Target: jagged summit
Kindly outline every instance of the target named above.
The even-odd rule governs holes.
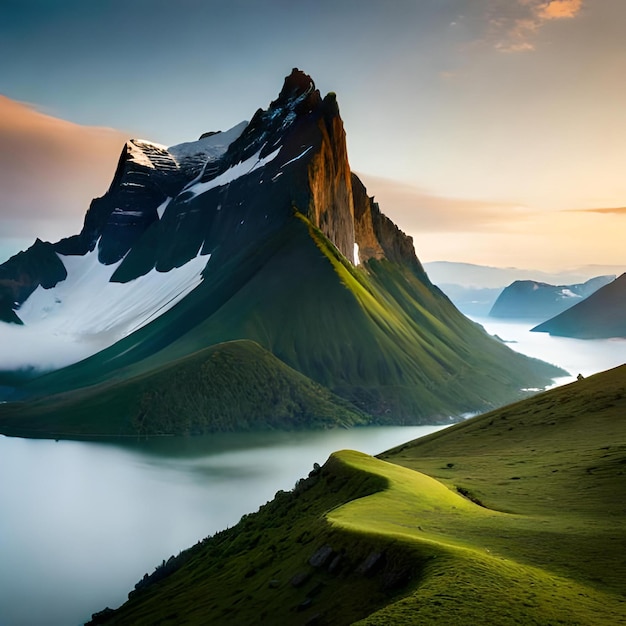
[[[301,110],[311,110],[321,103],[321,97],[312,78],[307,74],[297,68],[293,68],[291,74],[286,77],[282,88],[277,99],[271,103],[270,108],[275,108],[286,103],[290,102],[300,106]]]

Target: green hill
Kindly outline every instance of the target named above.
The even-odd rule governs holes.
[[[128,398],[138,379],[151,386],[157,396],[165,379],[158,373],[180,359],[201,358],[205,347],[241,340],[255,341],[279,361],[325,388],[324,394],[338,396],[352,405],[347,410],[376,423],[418,423],[449,422],[449,416],[499,405],[523,395],[522,387],[540,387],[563,370],[513,352],[459,313],[446,297],[411,268],[383,259],[371,260],[356,268],[302,215],[297,212],[285,228],[259,248],[244,250],[216,273],[208,274],[204,282],[178,305],[152,323],[105,350],[81,362],[32,380],[21,387],[23,402],[0,405],[0,431],[11,434],[33,432],[54,437],[61,433],[86,434],[142,434],[147,431],[136,420],[137,410]],[[218,429],[254,428],[256,413],[223,421],[223,414],[206,416],[202,427],[191,426],[183,408],[196,400],[176,407],[172,402],[169,416],[161,420],[158,431],[170,434]],[[327,422],[308,412],[305,422],[281,421],[282,428],[314,427]],[[241,398],[247,393],[237,372],[228,370]],[[310,395],[296,401],[310,405]],[[267,416],[271,405],[262,404]],[[216,405],[204,404],[207,411]]]
[[[257,344],[243,340],[215,345],[141,375],[118,381],[107,381],[94,386],[52,395],[42,399],[6,405],[2,420],[4,432],[11,435],[70,437],[97,436],[136,436],[170,434],[198,434],[218,431],[344,427],[367,423],[371,418],[357,410],[354,406],[287,366]]]
[[[335,452],[322,468],[316,468],[289,493],[279,492],[274,500],[233,527],[168,560],[138,583],[128,602],[115,612],[108,609],[94,616],[93,624],[352,624],[371,625],[396,624],[562,624],[613,625],[626,622],[626,529],[622,522],[626,513],[626,365],[477,417],[390,451],[376,458],[350,451]]]

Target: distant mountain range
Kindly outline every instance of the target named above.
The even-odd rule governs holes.
[[[498,297],[506,287],[517,281],[528,281],[556,285],[570,285],[585,282],[600,275],[619,275],[624,272],[626,266],[590,265],[559,272],[545,272],[531,269],[515,268],[502,268],[455,262],[438,261],[425,263],[424,267],[430,278],[453,302],[461,311],[468,315],[483,317],[488,316]]]
[[[480,288],[503,288],[518,280],[531,280],[556,285],[565,285],[583,283],[594,277],[602,275],[620,275],[626,271],[626,266],[602,265],[588,265],[573,269],[554,272],[546,272],[538,270],[525,268],[504,268],[465,263],[443,261],[425,262],[424,267],[433,283],[437,285],[444,284],[456,284],[467,287]]]
[[[585,339],[615,338],[619,337],[626,338],[626,274],[623,274],[614,281],[606,285],[581,302],[532,329],[537,332],[547,332],[552,335],[563,336]]]
[[[27,435],[70,436],[193,433],[237,429],[447,421],[451,416],[519,398],[522,388],[541,386],[561,370],[511,351],[460,314],[441,291],[432,284],[415,254],[412,241],[383,214],[349,166],[344,129],[334,93],[322,98],[310,77],[295,68],[270,106],[225,132],[205,133],[198,141],[167,147],[139,139],[126,143],[108,193],[90,203],[81,233],[54,243],[40,241],[0,266],[0,384],[5,403],[0,405],[0,432]]]
[[[490,317],[524,319],[545,320],[557,315],[580,302],[602,287],[616,279],[615,275],[595,277],[583,283],[571,285],[561,285],[557,286],[530,280],[516,281],[504,289],[495,302],[490,312]]]

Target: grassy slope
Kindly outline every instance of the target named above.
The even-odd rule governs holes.
[[[513,352],[461,315],[437,289],[421,282],[410,270],[385,261],[369,263],[365,268],[355,268],[301,215],[261,248],[242,252],[240,257],[220,267],[208,267],[205,282],[179,305],[152,324],[90,359],[32,381],[23,388],[34,395],[57,393],[77,387],[141,376],[194,353],[200,348],[243,338],[255,341],[287,364],[384,422],[421,423],[503,403],[519,396],[519,388],[540,386],[559,373],[557,369]]]
[[[31,436],[43,435],[48,436],[190,434],[220,431],[259,429],[291,429],[317,427],[350,426],[367,422],[369,418],[348,403],[284,364],[271,354],[253,342],[243,340],[210,347],[145,374],[120,381],[108,381],[95,386],[58,394],[30,402],[7,405],[0,422],[4,433]]]
[[[565,624],[612,625],[626,622],[626,563],[626,529],[622,523],[626,512],[626,370],[624,366],[473,419],[383,454],[385,461],[347,450],[334,454],[319,472],[227,531],[205,541],[170,562],[170,574],[138,591],[120,610],[101,618],[104,624],[262,624],[475,624]]]

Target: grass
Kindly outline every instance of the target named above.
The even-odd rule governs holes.
[[[25,402],[13,403],[5,406],[0,422],[2,430],[6,433],[24,436],[132,436],[197,434],[227,431],[345,427],[367,423],[371,418],[318,384],[287,366],[257,344],[243,340],[215,345],[144,374],[121,380],[109,381],[96,385]]]
[[[626,616],[624,598],[591,580],[587,580],[573,567],[571,550],[576,550],[576,545],[570,545],[566,558],[561,557],[561,567],[556,566],[554,553],[566,548],[558,537],[566,535],[576,543],[594,539],[595,548],[606,548],[606,537],[593,538],[594,532],[579,532],[588,520],[579,520],[576,528],[573,515],[549,520],[518,514],[508,514],[478,506],[438,481],[423,474],[392,465],[380,467],[377,460],[362,457],[348,459],[357,469],[376,472],[390,479],[390,487],[384,491],[349,504],[327,518],[330,522],[357,533],[383,535],[390,541],[403,542],[408,548],[430,557],[427,569],[411,593],[360,622],[366,624],[472,623],[480,617],[481,623],[516,624],[540,624],[563,623],[614,624],[617,616]],[[602,570],[612,565],[605,561]],[[532,555],[533,548],[540,548]]]
[[[518,398],[522,388],[542,386],[563,371],[511,351],[461,315],[441,292],[408,268],[385,260],[370,262],[361,267],[354,268],[305,217],[297,213],[282,228],[219,262],[210,260],[203,283],[172,310],[111,347],[79,363],[24,383],[19,390],[25,398],[44,398],[18,407],[24,430],[39,424],[41,403],[48,397],[71,392],[73,400],[93,398],[87,388],[98,390],[98,421],[106,411],[112,424],[126,417],[120,414],[128,384],[142,377],[156,375],[163,368],[200,354],[205,348],[243,339],[255,342],[285,364],[355,406],[351,410],[371,415],[377,423],[410,424],[448,422],[451,415],[490,408]],[[8,405],[0,405],[0,430],[18,410]],[[63,432],[65,418],[56,410],[48,432]],[[173,425],[174,433],[191,431],[186,423]],[[91,400],[82,406],[87,416],[91,411]],[[85,434],[95,431],[86,420]]]
[[[146,580],[123,607],[93,622],[117,624],[356,624],[371,626],[393,624],[612,625],[626,622],[626,529],[622,523],[626,512],[626,365],[477,417],[373,458],[355,451],[340,451],[288,493],[281,492],[255,515],[245,516],[237,526],[204,541],[171,561],[168,572],[161,569]]]

